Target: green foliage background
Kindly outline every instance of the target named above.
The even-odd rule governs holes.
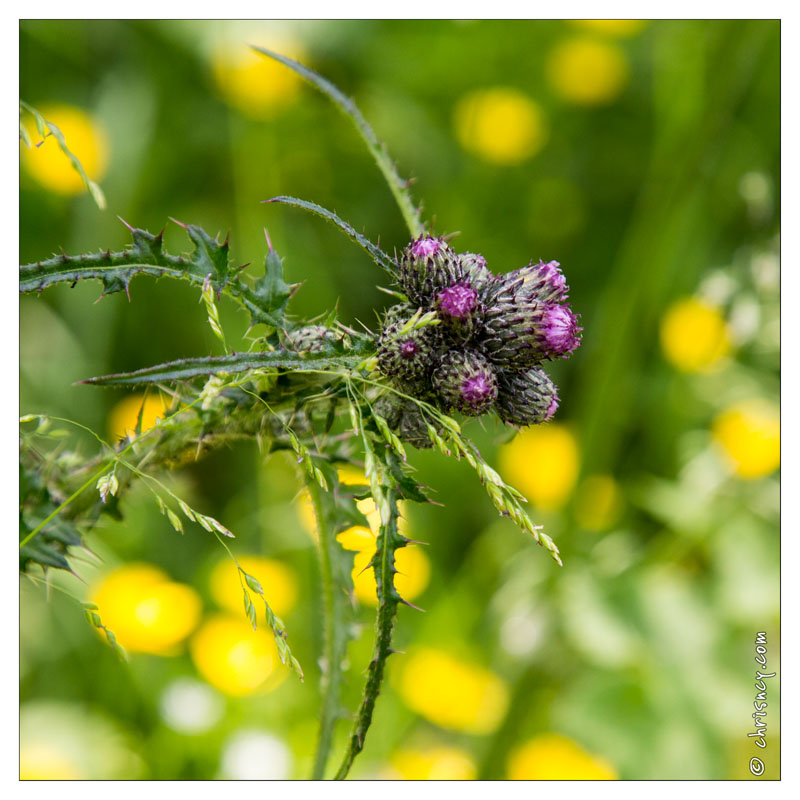
[[[768,631],[771,667],[778,662],[778,489],[775,475],[747,483],[730,477],[709,488],[685,469],[709,444],[709,425],[726,401],[748,393],[777,398],[777,352],[744,346],[724,372],[706,376],[678,374],[661,355],[657,331],[664,311],[716,269],[747,287],[748,265],[757,252],[774,252],[779,219],[779,23],[663,21],[617,43],[630,63],[631,83],[613,103],[595,108],[565,104],[545,82],[545,54],[573,31],[565,22],[380,22],[258,23],[238,28],[242,47],[288,29],[306,48],[308,64],[353,96],[414,186],[437,232],[461,231],[455,247],[482,253],[496,272],[541,258],[561,261],[585,329],[584,343],[571,360],[552,365],[562,398],[559,418],[577,433],[583,474],[611,473],[625,490],[625,513],[612,529],[597,534],[578,525],[571,502],[557,512],[532,511],[558,543],[566,566],[560,570],[512,526],[498,519],[467,467],[425,451],[411,457],[443,506],[411,511],[413,537],[429,542],[432,581],[417,602],[427,614],[401,608],[396,647],[425,643],[452,648],[493,669],[512,686],[511,710],[494,736],[450,734],[413,715],[390,685],[379,700],[373,732],[353,775],[376,775],[392,751],[428,732],[471,751],[483,777],[501,777],[513,746],[543,731],[561,732],[612,763],[622,778],[745,778],[752,754],[753,634]],[[87,194],[69,200],[47,192],[21,171],[20,263],[63,250],[72,253],[123,246],[129,235],[115,216],[155,232],[171,217],[226,234],[237,263],[262,262],[265,226],[285,263],[288,281],[305,283],[292,308],[311,317],[338,304],[343,322],[371,324],[388,299],[376,288],[385,278],[362,252],[316,218],[259,202],[280,193],[310,199],[335,211],[390,251],[407,243],[403,222],[383,181],[347,121],[310,88],[270,115],[252,119],[226,105],[214,85],[206,43],[221,22],[28,22],[20,25],[20,96],[36,107],[59,101],[92,110],[109,130],[112,156],[103,185],[109,210],[100,212]],[[195,674],[189,657],[138,656],[121,666],[68,600],[22,585],[21,703],[58,701],[114,721],[140,760],[140,777],[213,778],[225,740],[241,727],[261,726],[288,742],[300,776],[312,753],[318,702],[319,597],[313,548],[291,507],[299,482],[286,460],[264,465],[253,444],[213,454],[181,472],[185,491],[237,534],[237,547],[283,559],[302,576],[301,598],[287,619],[292,645],[311,679],[251,700],[228,700],[223,721],[210,732],[193,738],[170,731],[159,714],[159,694],[174,677]],[[103,433],[118,393],[74,384],[76,380],[219,350],[194,289],[137,277],[130,290],[94,304],[100,284],[63,285],[21,300],[21,411],[63,415]],[[494,166],[461,149],[452,127],[454,103],[468,90],[495,85],[517,87],[538,101],[549,118],[550,139],[538,155],[516,166]],[[219,547],[195,530],[179,538],[154,508],[129,498],[124,523],[104,526],[89,543],[108,562],[148,560],[202,592]],[[504,623],[522,607],[544,632],[528,651],[503,645]],[[370,609],[361,609],[365,632],[353,645],[347,701],[354,708],[369,650]],[[765,175],[772,192],[770,209],[754,217],[739,189],[743,174]],[[779,774],[777,688],[770,696],[768,777]],[[498,425],[468,426],[490,463],[503,436]],[[229,340],[242,335],[248,321],[223,300],[219,308]],[[164,236],[173,252],[185,249],[182,230],[170,224]]]

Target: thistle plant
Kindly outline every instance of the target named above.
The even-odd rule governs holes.
[[[550,359],[567,356],[579,345],[581,328],[567,303],[568,287],[557,262],[535,262],[511,272],[494,274],[480,254],[456,252],[444,237],[430,233],[388,154],[354,104],[326,79],[283,55],[256,48],[261,54],[283,63],[324,93],[353,122],[386,179],[409,230],[410,243],[397,255],[385,252],[334,213],[308,201],[280,195],[269,200],[320,215],[360,246],[391,279],[398,302],[386,312],[377,330],[357,331],[332,312],[320,320],[297,319],[288,308],[297,287],[285,282],[281,259],[268,238],[263,273],[252,281],[231,261],[228,241],[220,242],[195,225],[180,223],[192,245],[189,254],[177,255],[166,251],[162,235],[128,225],[132,242],[123,250],[56,256],[20,267],[21,292],[40,292],[55,284],[99,279],[105,294],[126,290],[136,275],[182,280],[196,287],[223,354],[193,357],[82,381],[89,386],[158,389],[171,399],[170,409],[156,426],[143,431],[141,412],[135,431],[113,444],[92,433],[99,448],[90,458],[62,447],[60,426],[74,423],[33,413],[21,418],[21,571],[34,579],[52,569],[75,571],[75,559],[93,525],[102,515],[120,516],[120,499],[137,480],[149,489],[155,503],[176,531],[194,523],[216,538],[235,562],[235,535],[220,521],[199,512],[171,490],[159,476],[235,439],[255,440],[266,456],[278,450],[292,450],[316,514],[324,619],[323,698],[313,778],[326,777],[335,725],[345,715],[341,705],[343,665],[352,626],[348,621],[352,558],[337,542],[336,534],[354,525],[368,525],[356,502],[370,496],[380,515],[380,529],[372,562],[378,599],[374,647],[348,745],[334,777],[344,779],[365,741],[389,656],[398,605],[409,604],[395,589],[395,554],[410,541],[398,531],[398,502],[428,502],[426,491],[413,476],[411,448],[431,448],[470,464],[498,512],[510,518],[560,563],[557,545],[524,512],[524,498],[488,465],[453,415],[494,415],[511,427],[545,423],[557,410],[559,393],[541,366]],[[269,591],[238,564],[245,613],[255,629],[262,618],[273,631],[281,660],[302,678],[302,669],[291,651],[286,627],[269,606]],[[248,352],[230,352],[217,308],[222,301],[238,304],[265,333],[251,337]],[[336,468],[348,464],[363,465],[366,484],[342,490]],[[96,608],[85,606],[86,618],[119,649]]]

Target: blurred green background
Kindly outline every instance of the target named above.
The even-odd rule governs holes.
[[[763,758],[766,778],[779,776],[777,677],[768,683],[768,747],[753,746],[754,635],[766,631],[770,672],[779,660],[779,356],[779,23],[770,21],[204,22],[27,21],[20,24],[20,96],[57,124],[109,201],[100,212],[51,140],[32,150],[20,146],[20,263],[50,255],[122,248],[128,233],[117,217],[155,232],[171,217],[229,236],[234,261],[263,265],[266,227],[292,281],[303,282],[292,311],[313,317],[338,303],[343,322],[371,324],[389,299],[376,288],[384,279],[365,255],[319,219],[259,201],[287,193],[331,208],[390,251],[408,243],[401,216],[355,131],[327,101],[284,68],[249,54],[249,42],[296,56],[352,96],[388,146],[438,234],[459,231],[455,249],[484,253],[492,270],[502,273],[538,258],[561,261],[585,332],[574,358],[551,365],[563,401],[555,421],[515,438],[488,420],[466,426],[488,460],[531,499],[533,516],[560,545],[563,570],[508,522],[498,519],[468,466],[429,452],[414,452],[412,461],[443,506],[407,508],[409,535],[428,544],[408,551],[406,594],[427,613],[401,608],[388,680],[354,778],[748,778],[751,757]],[[266,633],[249,634],[218,543],[198,527],[178,536],[143,490],[123,500],[124,523],[105,523],[88,541],[98,558],[56,582],[78,598],[94,598],[131,657],[121,665],[67,596],[21,581],[21,769],[25,778],[214,778],[303,777],[311,771],[319,700],[320,607],[316,560],[300,478],[287,458],[261,459],[253,443],[213,454],[173,477],[184,497],[228,526],[287,626],[307,682],[284,673]],[[194,288],[138,277],[130,289],[95,304],[100,284],[86,282],[21,299],[21,412],[63,415],[110,437],[134,423],[138,399],[73,383],[85,377],[219,351]],[[372,642],[369,576],[357,578],[359,634],[351,647],[345,699],[355,709]],[[231,345],[240,349],[246,318],[223,300],[221,318]],[[183,231],[169,222],[165,239],[173,252],[189,249]],[[350,545],[368,560],[368,548],[354,531]],[[338,753],[350,724],[341,722]]]

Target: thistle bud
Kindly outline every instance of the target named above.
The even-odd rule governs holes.
[[[540,362],[561,356],[566,357],[580,344],[580,333],[583,329],[578,326],[578,319],[568,306],[552,303],[544,303],[518,297],[517,302],[506,300],[488,308],[485,317],[486,336],[482,343],[484,351],[493,363],[503,367],[524,368],[533,366]]]
[[[540,261],[536,264],[531,263],[526,266],[500,276],[487,288],[486,301],[491,304],[516,303],[523,301],[536,301],[542,303],[562,303],[567,299],[569,287],[557,261],[544,262]]]
[[[425,303],[431,299],[437,290],[446,288],[457,282],[459,275],[457,257],[455,253],[443,239],[423,235],[409,244],[404,250],[400,258],[400,272],[398,280],[403,290],[413,302]]]
[[[540,303],[563,303],[568,297],[569,287],[557,261],[541,261],[537,264],[531,263],[499,277],[496,287],[495,302],[502,302],[506,299],[521,300],[534,300]]]
[[[477,352],[469,350],[451,350],[442,357],[439,365],[434,371],[432,377],[433,386],[442,404],[447,410],[456,409],[467,415],[478,416],[489,410],[498,393],[497,381],[493,368],[486,358]]]
[[[387,376],[405,381],[416,382],[426,377],[429,371],[441,338],[436,326],[428,325],[403,332],[406,323],[414,314],[399,310],[404,307],[394,306],[387,314],[388,323],[382,331],[378,340],[377,358],[380,371]]]
[[[457,338],[466,340],[472,335],[478,318],[483,315],[477,292],[465,282],[460,282],[442,290],[437,294],[434,305],[445,328]]]
[[[327,342],[339,341],[342,337],[340,333],[320,325],[308,325],[289,332],[286,336],[286,347],[300,354],[315,353],[323,351]]]
[[[375,411],[385,418],[391,429],[398,435],[401,440],[418,448],[423,449],[431,448],[433,444],[428,434],[427,424],[417,404],[391,393],[389,393],[379,398],[374,405]]]
[[[458,264],[460,275],[460,280],[468,285],[479,293],[494,282],[496,277],[487,266],[485,258],[481,254],[463,253],[458,255]]]
[[[503,372],[498,375],[499,390],[494,410],[505,423],[522,426],[542,423],[549,420],[557,410],[559,401],[557,388],[548,375],[538,367],[522,372]]]

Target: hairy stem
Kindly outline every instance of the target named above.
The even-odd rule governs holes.
[[[313,478],[308,478],[307,489],[311,498],[317,524],[320,565],[323,601],[324,637],[324,660],[322,672],[321,690],[323,696],[317,745],[312,774],[313,781],[323,779],[332,743],[333,732],[341,707],[342,662],[345,656],[347,638],[344,631],[344,594],[338,591],[335,575],[336,546],[334,529],[331,525],[321,490]]]
[[[377,549],[372,563],[375,574],[379,604],[377,613],[375,643],[362,699],[350,738],[347,752],[341,765],[335,776],[336,781],[346,777],[356,756],[362,751],[366,734],[371,724],[374,708],[383,680],[386,662],[391,652],[391,639],[398,603],[402,601],[394,587],[395,561],[395,552],[397,548],[405,545],[406,541],[399,533],[397,528],[399,495],[394,485],[383,485],[383,501],[382,522],[377,542]],[[388,450],[386,456],[387,460],[395,457]]]

